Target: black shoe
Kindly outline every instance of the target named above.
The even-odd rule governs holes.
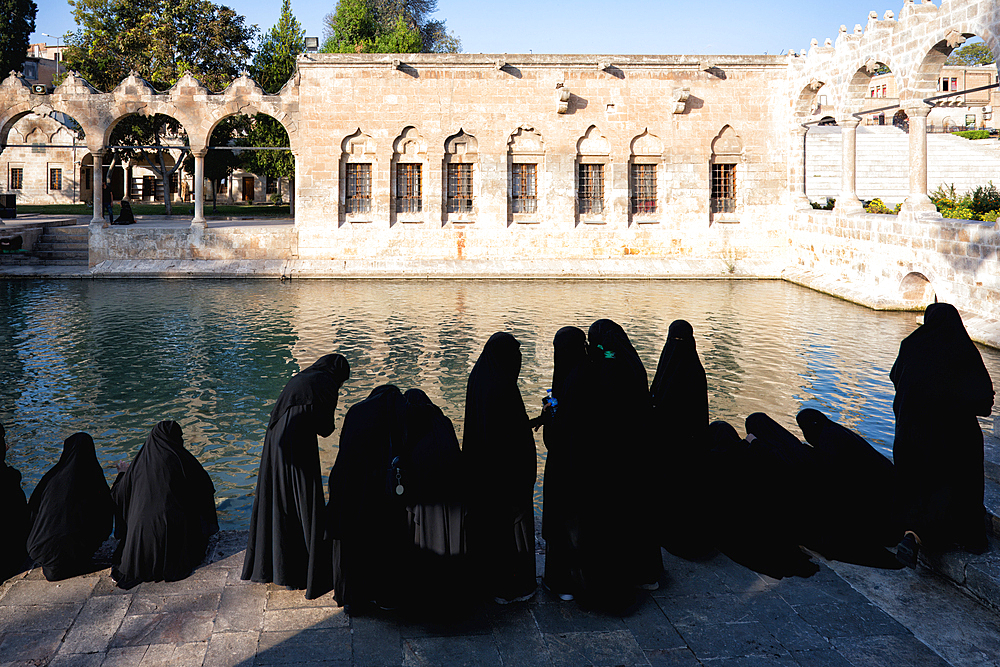
[[[919,545],[912,533],[907,533],[899,543],[896,548],[896,559],[905,566],[911,569],[916,568],[919,549]]]

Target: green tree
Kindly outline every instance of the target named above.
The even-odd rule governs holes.
[[[259,83],[267,94],[276,94],[295,72],[296,56],[303,52],[305,48],[304,40],[305,32],[301,24],[292,13],[290,0],[283,0],[281,13],[278,21],[261,42],[253,59],[251,70],[252,77]]]
[[[995,62],[995,58],[987,45],[983,42],[979,41],[965,45],[953,52],[945,62],[946,65],[965,66],[988,65]]]
[[[436,9],[436,0],[338,0],[336,11],[325,16],[325,39],[322,51],[338,53],[402,53],[425,52],[457,52],[461,50],[461,41],[453,34],[448,34],[443,21],[432,21],[426,17]]]
[[[0,14],[3,18],[0,22],[0,79],[5,78],[8,72],[13,71],[20,73],[27,54],[30,36],[35,28],[35,19],[37,11],[36,3],[32,0],[0,0]]]

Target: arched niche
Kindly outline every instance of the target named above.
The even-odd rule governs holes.
[[[647,129],[630,141],[629,176],[629,207],[630,221],[645,223],[658,223],[659,208],[658,195],[663,189],[659,185],[663,170],[663,142],[657,135],[650,133]]]
[[[544,191],[540,184],[544,166],[545,144],[542,135],[530,126],[522,125],[510,134],[507,144],[508,198],[508,223],[533,224],[539,222],[539,213],[544,197]]]
[[[442,179],[446,204],[444,210],[444,222],[461,223],[474,223],[477,214],[478,172],[478,139],[461,129],[455,134],[450,136],[445,140]]]
[[[5,146],[0,153],[0,192],[16,193],[19,204],[69,204],[85,201],[81,194],[80,161],[87,152],[78,123],[73,118],[46,105],[14,116],[7,126]]]
[[[604,224],[606,215],[605,195],[610,169],[610,142],[593,124],[577,142],[577,172],[576,186],[577,222]]]
[[[354,223],[369,222],[373,219],[373,187],[377,166],[376,144],[372,137],[358,128],[355,132],[343,139],[341,143],[340,176],[339,181],[339,204],[338,208],[341,222],[350,222]]]
[[[743,162],[743,142],[735,130],[727,124],[711,142],[710,175],[710,222],[739,223],[740,208],[739,183],[741,179],[740,168]]]
[[[390,222],[419,223],[425,220],[425,210],[424,191],[428,165],[427,158],[427,143],[414,126],[407,126],[393,142],[393,152],[391,168],[391,194],[392,204]]]
[[[923,273],[915,272],[910,272],[901,280],[899,288],[902,300],[916,307],[923,308],[935,301],[935,291],[931,282]]]

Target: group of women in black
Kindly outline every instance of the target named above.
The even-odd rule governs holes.
[[[796,416],[806,443],[761,412],[746,418],[744,438],[728,422],[710,421],[707,381],[690,323],[673,322],[652,383],[625,331],[612,320],[597,320],[588,331],[566,326],[555,334],[553,386],[540,415],[530,420],[516,383],[521,365],[520,343],[508,332],[491,335],[469,377],[462,446],[450,421],[422,390],[382,385],[346,412],[338,454],[329,478],[329,503],[324,500],[317,437],[332,434],[339,389],[351,374],[347,359],[337,354],[326,355],[291,379],[273,407],[264,441],[242,577],[304,590],[308,599],[332,591],[336,602],[356,609],[434,605],[452,610],[485,595],[507,603],[533,596],[536,580],[533,504],[537,460],[532,429],[541,427],[546,448],[542,524],[546,558],[543,584],[555,594],[595,608],[621,612],[632,607],[643,589],[657,588],[662,572],[661,546],[685,558],[699,558],[718,550],[763,574],[808,576],[818,568],[801,546],[830,558],[881,566],[915,566],[920,546],[940,550],[956,547],[979,553],[987,548],[983,494],[983,436],[976,416],[991,414],[994,392],[989,375],[954,306],[933,303],[926,311],[924,324],[904,340],[890,375],[895,387],[894,465],[857,434],[809,408]],[[9,525],[26,539],[3,551],[5,578],[30,556],[52,581],[84,572],[114,524],[118,544],[111,573],[123,588],[142,581],[182,579],[203,559],[208,536],[217,529],[212,481],[184,446],[179,425],[167,420],[157,425],[136,457],[108,490],[90,437],[82,432],[66,440],[63,456],[25,501],[17,471],[3,465],[0,476]]]

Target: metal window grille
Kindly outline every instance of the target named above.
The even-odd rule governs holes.
[[[368,213],[371,209],[371,164],[365,163],[347,163],[347,176],[345,209],[347,213]]]
[[[396,169],[396,213],[410,213],[422,211],[421,181],[421,164],[413,163],[399,163]]]
[[[23,168],[10,168],[10,183],[9,188],[12,190],[19,190],[23,189]]]
[[[57,191],[62,189],[62,168],[51,168],[49,171],[49,189],[52,191]]]
[[[513,164],[512,185],[513,213],[535,213],[537,208],[536,169],[536,165],[528,163]]]
[[[637,214],[646,214],[655,213],[657,209],[656,196],[656,164],[632,164],[632,213]]]
[[[713,164],[711,172],[711,213],[734,213],[736,209],[736,164]]]
[[[448,186],[448,213],[471,213],[473,209],[473,187],[472,164],[447,164]]]
[[[266,182],[266,194],[270,195],[277,193],[277,179],[268,175]]]
[[[579,189],[578,193],[580,214],[599,214],[603,212],[603,164],[580,164],[579,169]]]

